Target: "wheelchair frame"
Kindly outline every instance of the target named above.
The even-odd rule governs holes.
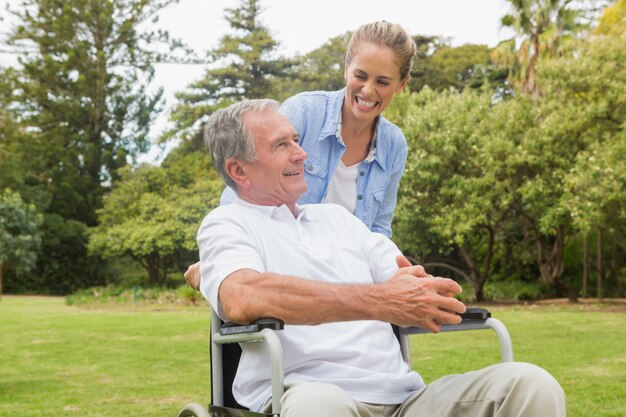
[[[274,321],[255,322],[251,325],[229,326],[228,334],[223,334],[224,324],[215,311],[211,309],[211,371],[212,401],[207,410],[204,406],[197,403],[190,403],[184,406],[178,413],[178,417],[279,417],[281,408],[280,400],[284,392],[284,374],[282,345],[276,331],[282,330],[282,322]],[[263,342],[267,344],[270,357],[270,362],[272,393],[272,412],[268,414],[253,412],[240,407],[232,397],[232,392],[224,393],[224,346],[251,342]],[[508,331],[502,322],[492,317],[488,311],[482,308],[472,307],[472,314],[457,325],[442,325],[441,332],[491,329],[495,331],[500,343],[502,362],[510,362],[514,360],[512,344]],[[394,326],[394,331],[399,340],[404,361],[412,368],[409,336],[413,334],[425,334],[431,331],[417,327],[400,327]],[[225,394],[227,394],[235,404],[225,404]]]

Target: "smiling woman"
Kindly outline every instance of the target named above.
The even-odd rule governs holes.
[[[391,236],[391,223],[396,204],[396,197],[399,181],[403,173],[407,154],[406,140],[400,129],[384,118],[382,113],[392,101],[394,95],[402,90],[409,79],[416,48],[415,43],[409,34],[399,25],[381,21],[360,26],[352,35],[346,54],[344,75],[347,87],[337,92],[305,92],[288,99],[281,107],[301,137],[301,145],[310,155],[305,165],[308,193],[301,198],[300,203],[337,203],[345,207],[361,220],[371,230]]]

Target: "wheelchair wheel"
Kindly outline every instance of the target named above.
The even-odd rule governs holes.
[[[182,408],[178,413],[177,417],[210,417],[210,415],[206,408],[200,404],[196,403],[189,403]]]

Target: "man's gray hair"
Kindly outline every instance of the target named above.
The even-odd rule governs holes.
[[[280,103],[271,99],[255,99],[251,100],[244,100],[217,111],[211,115],[204,129],[204,139],[209,151],[214,167],[227,185],[236,191],[236,185],[226,171],[225,162],[232,158],[250,162],[255,159],[255,139],[253,133],[246,128],[243,119],[246,112],[262,112],[268,109],[278,110]]]

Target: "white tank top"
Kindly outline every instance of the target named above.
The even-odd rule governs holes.
[[[347,168],[341,159],[330,182],[328,190],[326,195],[322,202],[325,203],[333,203],[341,205],[354,214],[356,206],[356,196],[357,192],[356,187],[356,181],[358,174],[358,163]]]

